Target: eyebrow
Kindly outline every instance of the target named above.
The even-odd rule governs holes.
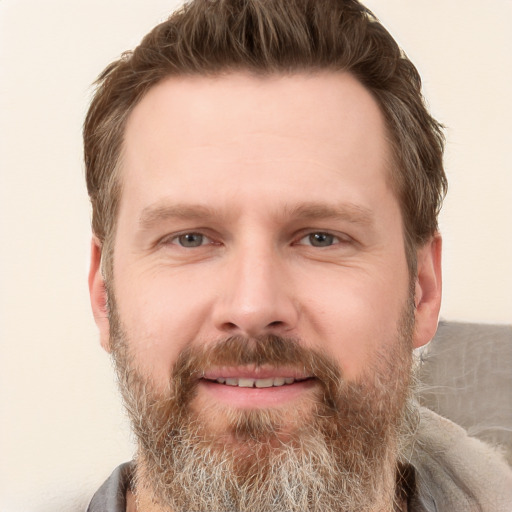
[[[337,205],[333,205],[312,202],[298,205],[291,208],[286,208],[285,212],[290,218],[299,219],[308,219],[315,220],[328,219],[346,221],[356,224],[367,225],[373,224],[374,220],[374,214],[369,208],[353,203],[344,203]]]
[[[345,203],[338,205],[332,205],[315,202],[308,202],[293,206],[285,206],[280,214],[281,218],[297,220],[319,220],[326,219],[343,221],[368,226],[372,225],[374,221],[374,215],[370,209],[353,203]],[[171,220],[201,220],[218,217],[221,211],[217,209],[198,204],[180,204],[158,203],[144,208],[139,219],[139,224],[142,229],[150,229],[159,223]]]
[[[162,222],[175,219],[186,220],[195,220],[204,219],[215,215],[215,210],[200,204],[158,204],[150,205],[142,210],[139,220],[139,225],[144,229],[149,229],[155,225]]]

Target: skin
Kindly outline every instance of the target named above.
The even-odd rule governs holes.
[[[269,332],[299,339],[306,346],[318,348],[335,359],[345,379],[356,380],[370,364],[378,364],[377,354],[396,342],[396,326],[409,294],[409,277],[405,255],[400,207],[390,184],[391,159],[383,116],[371,94],[350,74],[329,72],[312,74],[279,75],[263,78],[241,73],[216,77],[172,77],[153,87],[132,112],[127,122],[121,170],[122,192],[115,237],[113,287],[123,327],[130,336],[131,348],[140,370],[151,378],[157,390],[165,391],[172,366],[181,350],[190,344],[209,344],[231,335],[258,336]],[[269,407],[282,409],[283,414],[305,406],[311,386],[297,385],[259,390],[202,384],[194,401],[199,410],[211,411],[211,428],[222,434],[223,410],[232,407]],[[422,346],[432,338],[436,330],[441,296],[441,240],[438,234],[418,250],[418,275],[415,285],[415,316],[414,347]],[[110,350],[105,284],[100,270],[101,246],[93,239],[89,282],[92,306],[104,349]],[[259,377],[259,370],[252,368],[217,369],[218,374]],[[187,238],[199,246],[182,247],[186,233],[198,234]],[[272,376],[286,376],[288,369],[273,369]]]

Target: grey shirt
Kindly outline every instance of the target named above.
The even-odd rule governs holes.
[[[126,512],[126,493],[130,485],[130,481],[133,469],[133,464],[130,461],[117,467],[110,476],[103,484],[94,495],[86,512]]]

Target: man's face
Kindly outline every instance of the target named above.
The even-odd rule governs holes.
[[[399,203],[390,185],[391,159],[384,120],[374,99],[357,80],[346,74],[327,73],[259,78],[237,73],[216,78],[184,77],[168,79],[151,89],[130,115],[126,128],[121,166],[122,192],[114,243],[113,276],[109,286],[116,319],[112,332],[100,325],[104,345],[123,343],[126,363],[136,372],[138,380],[158,398],[172,392],[173,369],[182,367],[187,354],[193,354],[196,364],[185,378],[184,402],[202,432],[226,444],[243,445],[233,422],[268,412],[279,425],[276,441],[285,443],[319,412],[318,402],[329,394],[328,375],[336,374],[333,381],[358,386],[371,396],[379,383],[392,388],[390,402],[397,401],[394,422],[404,399],[413,342],[420,343],[409,327],[414,321]],[[271,339],[278,338],[278,354],[295,344],[300,350],[273,359]],[[257,345],[269,342],[269,348],[262,356]]]
[[[127,124],[122,159],[122,191],[114,249],[114,289],[119,315],[133,342],[132,349],[142,370],[151,376],[157,388],[163,389],[179,353],[190,344],[204,345],[229,335],[257,336],[268,333],[298,337],[336,359],[345,379],[354,380],[369,365],[377,349],[394,344],[397,321],[410,291],[399,204],[389,184],[390,158],[383,117],[371,95],[350,75],[325,74],[260,79],[238,74],[217,79],[197,78],[169,79],[153,88],[132,113]],[[238,387],[205,385],[198,393],[198,400],[242,407],[293,406],[308,393],[301,385],[257,392]],[[246,377],[235,372],[230,378]]]

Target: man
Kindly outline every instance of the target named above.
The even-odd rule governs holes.
[[[512,473],[499,456],[449,422],[419,407],[413,400],[412,349],[426,344],[435,334],[441,298],[441,242],[436,219],[447,186],[442,164],[443,138],[440,126],[424,108],[417,71],[373,15],[355,0],[195,0],[147,35],[138,48],[108,67],[101,76],[84,128],[87,183],[93,207],[93,235],[90,280],[91,300],[103,347],[113,355],[123,396],[139,446],[133,462],[119,467],[93,498],[88,511],[392,511],[504,511],[512,509]]]

